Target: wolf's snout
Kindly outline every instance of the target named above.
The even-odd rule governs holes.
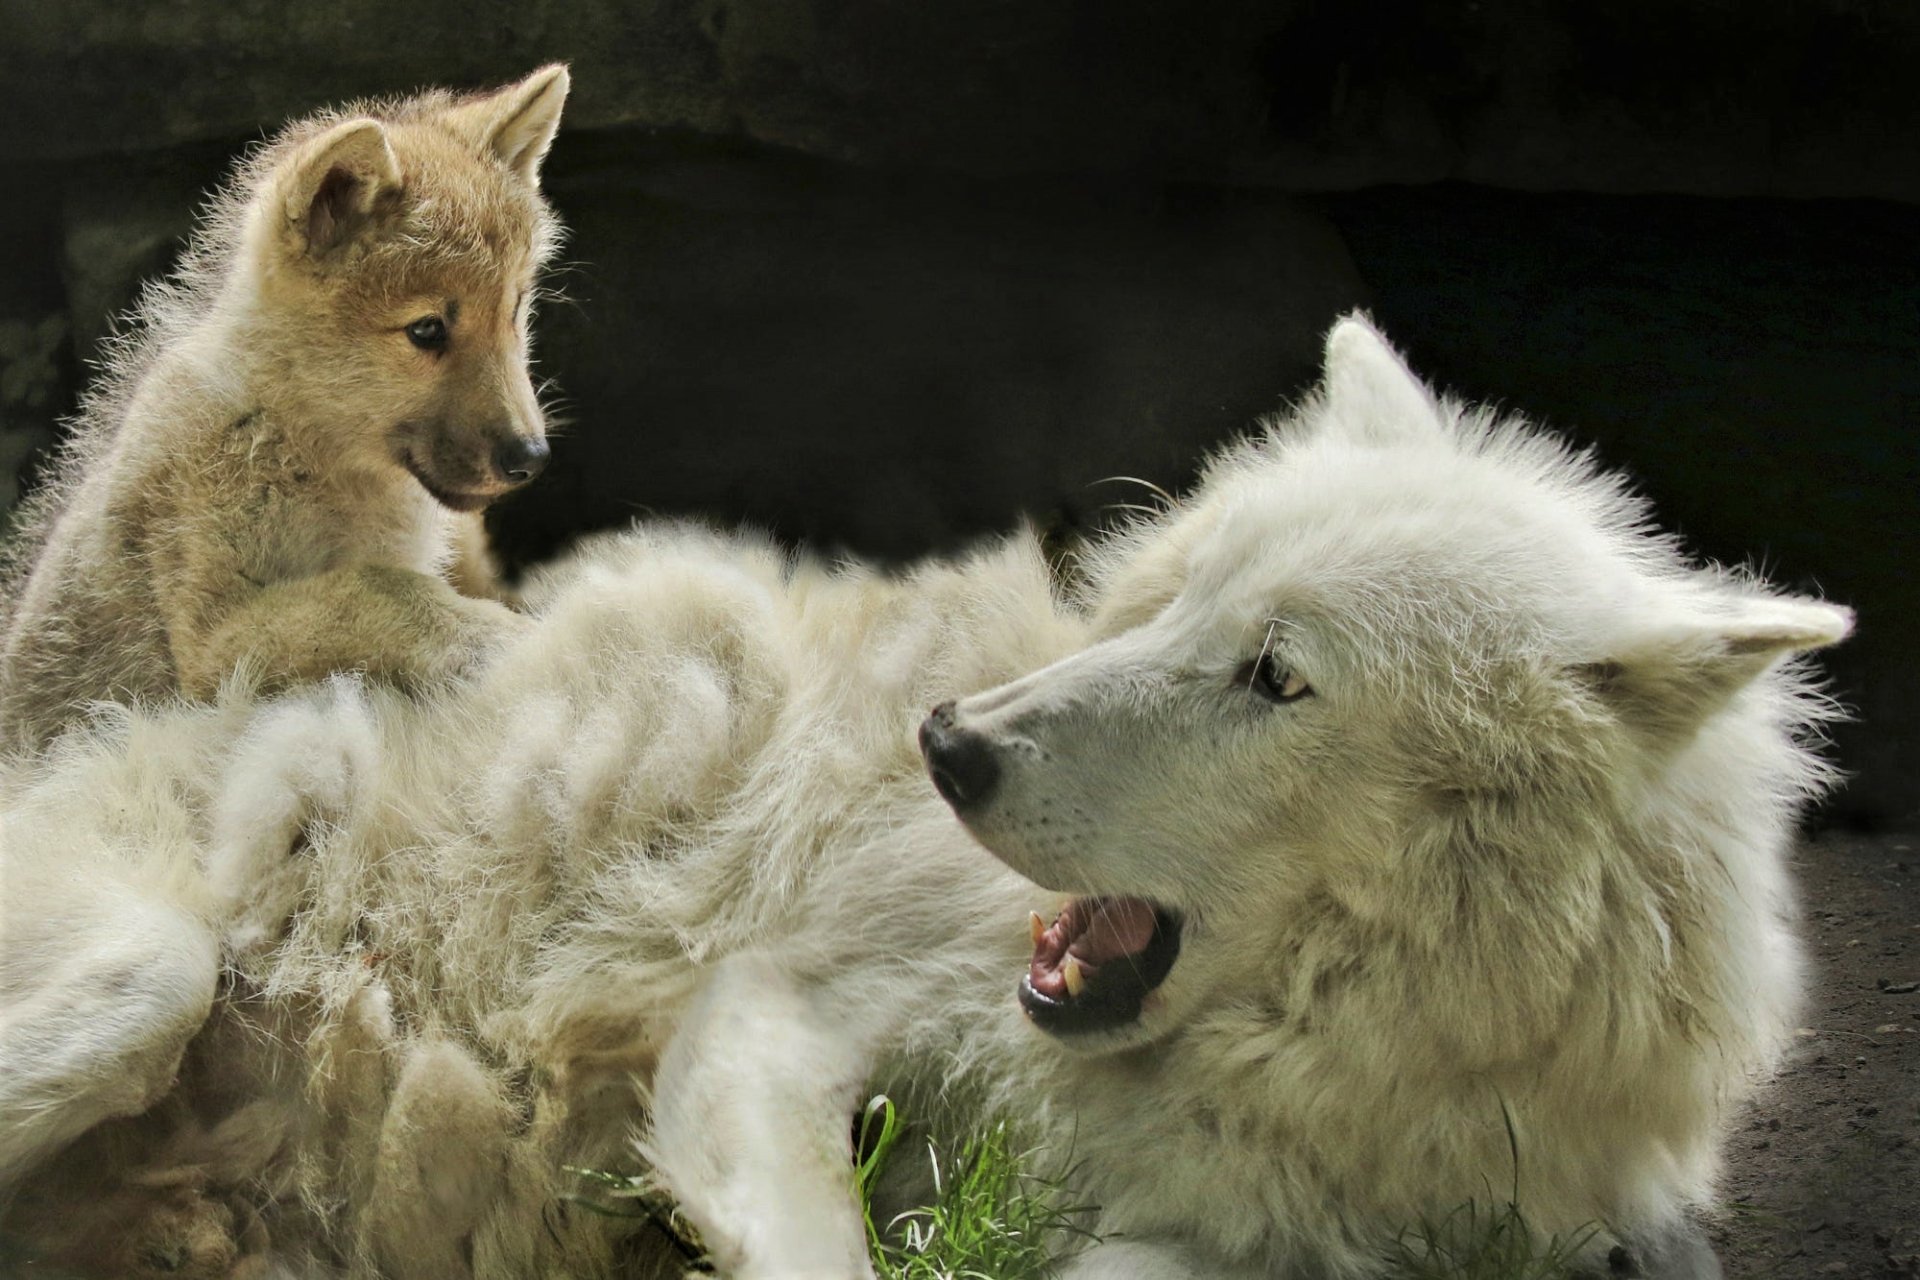
[[[922,723],[919,732],[919,743],[935,788],[956,811],[978,808],[990,797],[1000,778],[1000,765],[994,748],[983,735],[955,726],[954,705],[950,700],[937,706]]]
[[[492,463],[497,476],[506,483],[514,485],[526,484],[540,474],[550,458],[550,448],[544,438],[512,436],[498,444],[493,451]]]

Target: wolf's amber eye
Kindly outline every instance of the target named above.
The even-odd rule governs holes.
[[[1282,666],[1270,652],[1242,665],[1235,679],[1241,687],[1256,693],[1275,703],[1289,703],[1310,695],[1313,691],[1303,678]]]
[[[445,321],[437,315],[429,315],[416,320],[406,326],[405,331],[410,341],[419,349],[436,352],[444,349],[447,343],[448,333]]]

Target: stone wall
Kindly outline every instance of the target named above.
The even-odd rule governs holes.
[[[1121,0],[1081,4],[1019,0],[477,0],[467,3],[342,0],[307,6],[201,0],[132,5],[120,0],[11,1],[0,10],[0,156],[69,158],[245,137],[320,100],[509,76],[547,59],[571,60],[579,81],[570,121],[580,130],[627,126],[762,143],[852,165],[938,167],[976,175],[1110,171],[1304,191],[1451,179],[1530,189],[1912,198],[1920,189],[1920,105],[1908,85],[1920,11],[1902,0]]]
[[[352,94],[503,80],[555,56],[572,60],[577,88],[547,182],[573,233],[539,345],[570,422],[547,477],[494,515],[499,538],[520,559],[639,512],[698,512],[887,558],[945,548],[1026,515],[1073,528],[1131,497],[1112,475],[1182,483],[1199,454],[1305,384],[1330,317],[1364,303],[1437,381],[1545,418],[1629,469],[1698,548],[1858,606],[1862,632],[1831,664],[1862,720],[1836,735],[1855,782],[1832,813],[1852,821],[1910,823],[1920,816],[1920,686],[1903,643],[1920,611],[1920,448],[1911,422],[1920,380],[1920,105],[1901,76],[1920,43],[1920,12],[1898,3],[1692,0],[1606,5],[1290,0],[1250,3],[729,3],[384,5],[358,0],[298,12],[248,3],[0,3],[0,156],[15,179],[0,229],[0,507],[51,441],[111,314],[169,260],[195,203],[237,148],[288,116]]]

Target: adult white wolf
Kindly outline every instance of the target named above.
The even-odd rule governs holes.
[[[1071,1156],[1102,1242],[1067,1264],[1074,1276],[1368,1275],[1412,1223],[1510,1194],[1543,1234],[1603,1223],[1658,1275],[1710,1272],[1711,1255],[1667,1243],[1710,1191],[1722,1127],[1780,1050],[1799,979],[1782,858],[1796,808],[1826,777],[1800,740],[1824,710],[1791,654],[1842,639],[1849,613],[1686,562],[1618,482],[1546,435],[1435,399],[1363,320],[1331,333],[1324,387],[1295,413],[1214,461],[1193,497],[1097,546],[1084,599],[1057,601],[1031,538],[899,580],[791,564],[761,545],[655,528],[604,544],[550,581],[537,626],[469,686],[424,703],[345,681],[265,707],[135,717],[64,746],[8,783],[2,1169],[33,1170],[9,1222],[66,1265],[216,1275],[271,1260],[390,1276],[604,1275],[618,1248],[603,1221],[557,1210],[562,1163],[618,1163],[625,1120],[647,1123],[643,1149],[731,1277],[864,1275],[864,1241],[847,1174],[849,1116],[869,1089],[1023,1114]],[[125,888],[126,918],[72,918],[63,886],[80,873]]]

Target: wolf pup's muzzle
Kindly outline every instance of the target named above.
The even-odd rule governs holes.
[[[494,447],[491,461],[494,475],[501,482],[511,486],[523,485],[535,478],[543,471],[550,458],[550,448],[544,438],[513,435],[501,442]]]

